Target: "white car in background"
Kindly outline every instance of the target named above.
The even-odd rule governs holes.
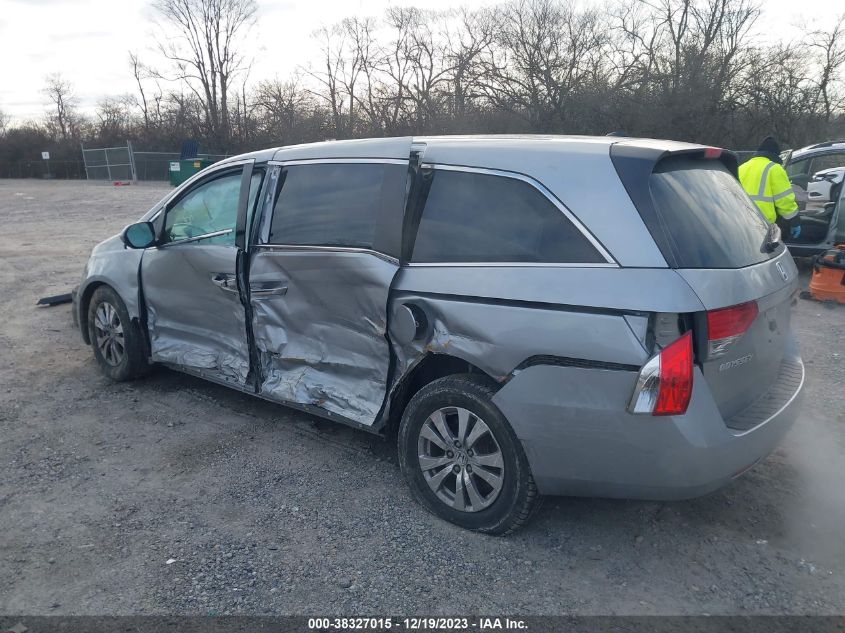
[[[845,163],[843,166],[825,169],[814,173],[807,185],[807,191],[808,203],[815,205],[823,205],[828,202],[837,200],[842,187],[843,180],[845,180]]]
[[[792,184],[807,192],[807,202],[813,206],[822,206],[833,198],[829,197],[831,186],[836,183],[825,181],[823,178],[816,180],[820,175],[836,169],[845,168],[845,140],[838,140],[819,143],[799,149],[785,152],[783,156],[783,163]],[[823,195],[810,196],[809,192],[814,184],[818,185],[812,188]]]
[[[842,195],[843,181],[845,177],[845,140],[833,140],[786,152],[783,158],[784,165],[795,192],[800,211],[801,234],[797,239],[787,239],[786,243],[794,256],[811,256],[825,251],[840,243],[845,243],[845,199]]]

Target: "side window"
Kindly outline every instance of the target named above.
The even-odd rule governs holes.
[[[385,181],[394,165],[353,163],[295,165],[284,168],[281,190],[275,203],[268,243],[290,245],[335,246],[373,248],[381,208]]]
[[[819,156],[813,159],[812,172],[814,174],[820,171],[832,168],[845,167],[845,153],[835,153]]]
[[[164,235],[165,242],[171,242],[223,231],[230,232],[198,241],[199,244],[234,244],[234,234],[241,183],[242,171],[236,171],[204,183],[192,190],[167,211],[165,218]]]
[[[803,175],[807,175],[809,167],[809,159],[802,159],[789,163],[786,168],[787,173],[790,179],[792,179],[797,176]]]
[[[532,185],[523,181],[507,177],[469,172],[436,170],[422,214],[410,261],[419,263],[454,262],[507,262],[598,263],[606,261],[563,213]]]

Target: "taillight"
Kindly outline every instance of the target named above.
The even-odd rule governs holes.
[[[711,359],[725,354],[730,346],[740,338],[747,331],[758,315],[758,306],[754,300],[746,303],[707,312],[708,355]]]
[[[634,393],[628,407],[629,412],[639,414],[649,414],[657,416],[684,414],[688,407],[692,392],[693,382],[693,353],[691,332],[687,332],[669,345],[645,364],[641,370]]]
[[[717,159],[721,156],[722,152],[722,148],[712,147],[706,147],[704,150],[704,159]]]

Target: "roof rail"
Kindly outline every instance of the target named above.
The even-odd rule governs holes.
[[[807,147],[806,149],[814,149],[833,146],[834,145],[845,144],[845,140],[834,140],[832,141],[828,141],[812,145]]]

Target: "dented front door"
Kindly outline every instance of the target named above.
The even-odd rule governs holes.
[[[270,175],[278,179],[277,196],[266,203],[259,241],[250,265],[250,289],[254,337],[260,369],[260,394],[277,401],[311,407],[362,425],[373,425],[385,398],[390,358],[386,318],[389,289],[399,266],[398,260],[408,163],[408,146],[404,148],[406,158],[362,161],[342,160],[283,165]]]
[[[188,189],[167,206],[159,234],[159,245],[144,252],[141,264],[141,278],[152,357],[154,361],[176,365],[207,377],[241,387],[245,385],[250,366],[250,355],[247,341],[245,311],[239,291],[237,272],[241,238],[239,229],[245,223],[246,195],[249,190],[252,165],[241,164],[213,172]]]

